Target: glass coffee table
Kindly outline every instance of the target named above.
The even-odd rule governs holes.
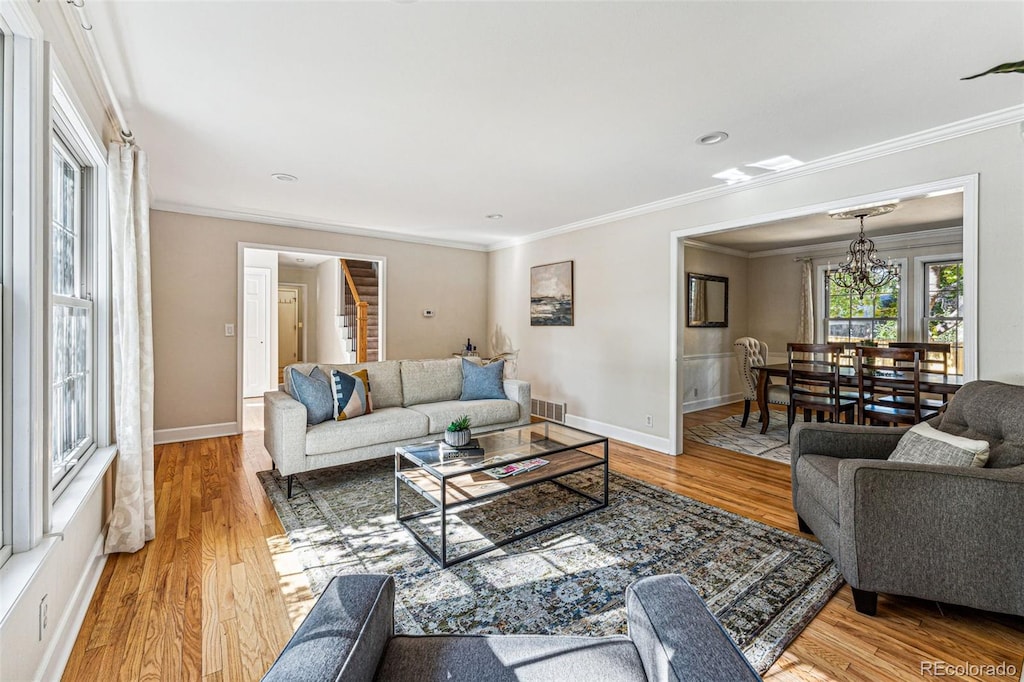
[[[471,559],[506,544],[607,506],[608,502],[608,438],[550,422],[537,422],[528,425],[474,435],[484,454],[474,457],[455,458],[444,450],[444,441],[434,441],[395,448],[395,512],[397,521],[405,527],[424,551],[443,567]],[[482,507],[486,502],[546,483],[551,490],[534,490],[540,500],[549,501],[561,495],[572,499],[572,504],[561,505],[568,513],[528,499],[513,505],[517,518],[510,528],[495,535],[495,528],[480,528],[468,544],[472,548],[453,557],[449,556],[451,517],[468,509],[479,525],[491,525],[487,519],[505,521],[512,512],[505,509],[488,511]],[[403,498],[414,492],[420,508],[403,512]],[[496,478],[497,468],[503,473],[527,463],[536,464],[535,468]],[[473,524],[458,518],[463,533]],[[415,506],[406,501],[405,507]]]

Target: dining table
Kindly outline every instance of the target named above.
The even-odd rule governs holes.
[[[766,433],[770,423],[767,398],[769,379],[773,377],[789,377],[789,362],[752,367],[757,373],[757,401],[760,412],[761,434]],[[919,380],[921,392],[950,396],[964,384],[963,375],[935,373],[920,373]],[[849,388],[859,388],[857,369],[852,366],[841,366],[839,382],[841,386]],[[888,378],[901,378],[904,373],[897,369],[881,368],[878,371]],[[798,371],[800,367],[799,363],[794,365],[794,370]]]

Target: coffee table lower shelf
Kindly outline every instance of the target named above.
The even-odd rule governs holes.
[[[524,473],[497,479],[481,471],[439,478],[423,468],[400,469],[396,464],[395,485],[396,519],[431,558],[445,568],[479,556],[511,542],[533,535],[565,522],[608,506],[608,467],[607,444],[603,458],[577,450],[565,451],[550,455],[548,464]],[[545,482],[549,482],[597,504],[542,524],[527,531],[516,533],[490,542],[489,546],[450,558],[447,551],[447,514],[467,505],[503,495]],[[603,482],[601,494],[592,494],[558,480],[562,477],[603,466]],[[440,513],[440,553],[428,544],[408,521]],[[400,488],[402,484],[431,503],[431,508],[405,515],[401,513]]]

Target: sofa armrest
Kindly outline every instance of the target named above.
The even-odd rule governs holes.
[[[1024,615],[1024,515],[1024,465],[998,469],[942,466],[901,462],[859,460],[839,463],[839,541],[845,576],[852,586],[870,591],[909,594],[938,601],[947,601],[987,610]]]
[[[531,387],[529,382],[511,379],[503,379],[503,389],[508,399],[512,400],[518,403],[519,407],[519,418],[517,424],[522,425],[530,423],[531,403]]]
[[[373,680],[383,653],[393,633],[394,581],[389,575],[361,574],[334,577],[264,677],[264,682],[288,682],[299,680],[311,682],[344,680],[348,682],[368,682]]]
[[[283,476],[305,471],[305,444],[307,415],[305,406],[283,391],[271,391],[264,394],[264,444],[270,455],[274,465]]]
[[[672,682],[684,680],[727,680],[740,682],[761,679],[700,597],[681,575],[659,575],[640,579],[626,589],[627,618],[629,635],[637,649],[649,682]]]

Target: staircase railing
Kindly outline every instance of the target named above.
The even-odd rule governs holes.
[[[368,302],[361,299],[347,263],[346,259],[339,259],[350,291],[351,291],[357,312],[357,328],[356,361],[360,363],[366,362],[367,358],[368,336]]]

